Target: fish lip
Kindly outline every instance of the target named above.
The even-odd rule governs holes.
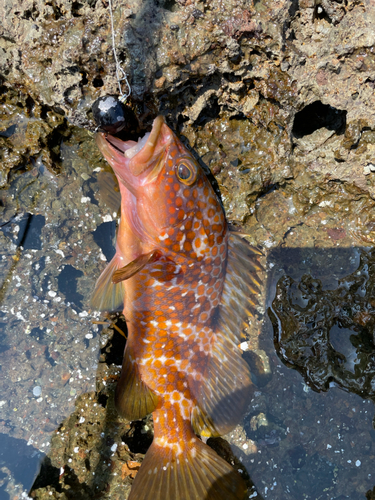
[[[132,157],[127,157],[126,152],[138,144],[133,141],[123,141],[111,135],[106,134],[102,132],[98,133],[96,139],[99,148],[119,176],[123,178],[124,174],[123,170],[124,166],[134,176],[138,177],[159,162],[152,162],[153,157],[157,154],[159,148],[161,153],[164,148],[160,148],[159,136],[164,125],[166,129],[164,132],[165,137],[164,144],[170,140],[172,133],[165,123],[164,117],[160,115],[155,118],[151,132],[144,146]],[[120,173],[120,164],[122,167]]]

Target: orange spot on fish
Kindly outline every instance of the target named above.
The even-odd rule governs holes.
[[[192,246],[190,242],[186,241],[185,241],[183,245],[183,247],[186,252],[190,252],[192,250]]]
[[[208,318],[208,314],[206,313],[202,313],[201,316],[201,320],[205,322],[205,320],[206,322]]]

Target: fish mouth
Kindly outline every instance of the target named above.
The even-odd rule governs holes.
[[[165,150],[165,146],[171,139],[173,134],[166,124],[163,116],[159,116],[154,120],[152,129],[150,133],[146,133],[144,137],[137,142],[133,141],[123,141],[113,136],[101,132],[96,135],[96,140],[98,147],[117,175],[126,182],[126,177],[130,175],[137,177],[151,169],[153,173],[152,178],[161,170],[155,167],[162,162],[161,153]]]

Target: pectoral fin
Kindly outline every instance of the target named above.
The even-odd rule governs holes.
[[[101,311],[113,311],[122,310],[124,306],[124,287],[122,283],[113,284],[112,277],[113,275],[122,263],[120,256],[116,252],[116,254],[101,274],[96,283],[94,291],[91,298],[91,306],[95,309]]]
[[[112,283],[117,284],[121,282],[130,278],[140,271],[148,264],[157,260],[160,254],[158,250],[154,250],[146,254],[142,254],[130,263],[114,272],[112,276]]]

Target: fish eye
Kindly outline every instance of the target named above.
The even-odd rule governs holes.
[[[185,160],[179,163],[176,169],[176,174],[178,179],[183,183],[189,185],[193,184],[195,182],[197,175],[197,171],[196,167],[189,162]]]

